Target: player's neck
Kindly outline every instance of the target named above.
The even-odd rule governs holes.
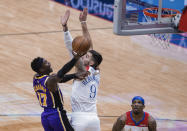
[[[138,121],[142,119],[144,115],[144,114],[143,110],[141,113],[136,114],[132,112],[132,116],[134,120],[138,120]]]
[[[37,75],[39,76],[48,75],[50,74],[48,73],[38,73]]]

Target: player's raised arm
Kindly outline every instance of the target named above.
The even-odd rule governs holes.
[[[87,77],[90,73],[87,71],[84,71],[80,72],[76,72],[78,73],[64,75],[63,79],[59,82],[62,83],[63,83],[68,81],[74,79],[82,80],[86,78],[84,77]]]
[[[87,15],[88,11],[87,8],[84,8],[82,12],[80,14],[79,19],[81,23],[81,24],[83,35],[86,39],[87,38],[90,43],[91,47],[90,45],[90,49],[93,49],[93,46],[90,34],[88,31],[87,24],[86,25]]]
[[[112,131],[121,131],[124,127],[125,125],[126,115],[124,114],[119,117],[118,118],[116,122],[115,122],[113,126]]]
[[[70,10],[66,10],[66,11],[64,15],[64,16],[61,17],[61,22],[63,29],[64,32],[67,32],[68,30],[67,22],[68,22],[70,15]]]
[[[157,131],[156,126],[157,128],[156,120],[150,115],[148,119],[148,127],[149,131]]]
[[[57,74],[51,75],[49,77],[46,83],[47,87],[50,91],[55,92],[57,88],[55,87],[57,87],[57,83],[58,83],[63,79],[65,74],[71,70],[72,68],[76,63],[79,58],[80,57],[75,56],[77,57],[72,58],[72,60],[67,63],[59,70]]]
[[[65,44],[67,49],[68,49],[70,57],[72,58],[73,57],[72,52],[72,43],[73,39],[69,31],[68,30],[67,22],[68,22],[70,15],[70,10],[66,10],[65,14],[63,14],[65,15],[61,17],[61,24],[63,28],[64,34],[64,42]]]

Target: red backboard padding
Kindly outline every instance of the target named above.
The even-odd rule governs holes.
[[[179,24],[179,28],[178,29],[183,32],[187,32],[187,6],[185,6],[185,7],[182,14]]]

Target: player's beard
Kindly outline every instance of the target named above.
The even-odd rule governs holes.
[[[137,115],[141,112],[135,111],[132,112],[136,115]]]
[[[89,65],[89,61],[84,61],[84,66],[88,66]]]

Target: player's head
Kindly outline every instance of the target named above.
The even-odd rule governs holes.
[[[32,70],[38,73],[39,74],[48,74],[52,72],[53,71],[51,67],[51,65],[48,61],[43,58],[39,57],[36,58],[35,57],[31,63],[31,66]]]
[[[135,96],[132,100],[132,105],[131,105],[133,113],[136,114],[142,113],[144,108],[145,108],[145,107],[144,103],[145,105],[144,100],[141,96]]]
[[[98,67],[101,63],[103,59],[101,54],[94,50],[89,50],[85,55],[80,58],[82,59],[85,66],[89,65],[93,67],[94,68]]]

